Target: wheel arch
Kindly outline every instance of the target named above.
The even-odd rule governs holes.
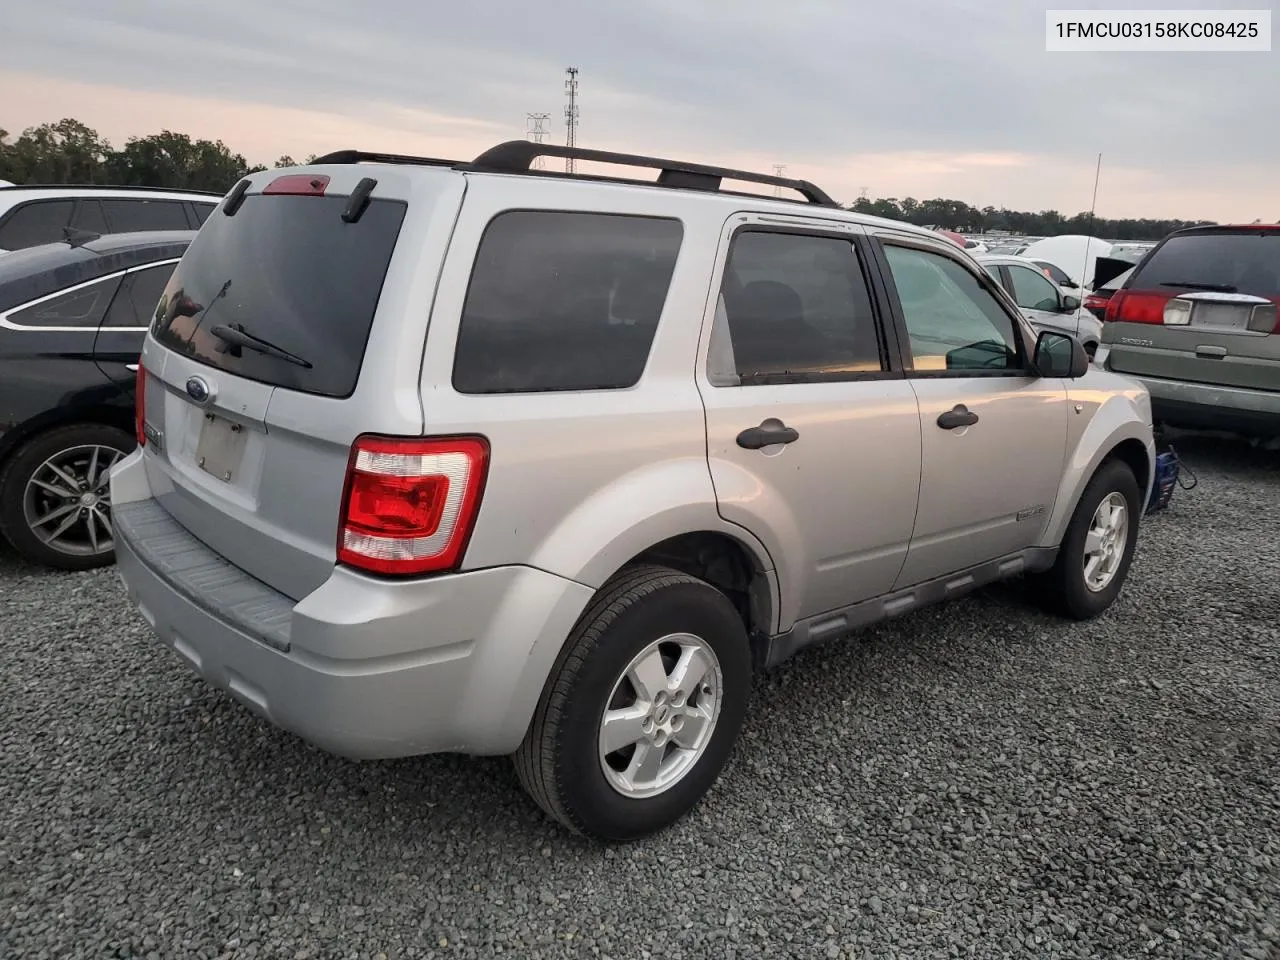
[[[1149,498],[1154,476],[1155,449],[1151,426],[1135,415],[1132,407],[1117,397],[1100,407],[1070,454],[1055,504],[1040,545],[1053,546],[1059,545],[1086,486],[1103,464],[1111,460],[1123,462],[1133,470],[1145,504]]]

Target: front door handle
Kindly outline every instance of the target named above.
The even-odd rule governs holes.
[[[768,418],[758,426],[746,429],[737,435],[736,442],[742,448],[754,450],[776,444],[789,444],[797,440],[799,436],[798,431],[785,425],[782,421],[775,418]]]
[[[943,429],[950,430],[970,426],[977,423],[979,419],[978,415],[969,410],[964,404],[958,404],[952,410],[942,413],[937,419],[937,425]]]

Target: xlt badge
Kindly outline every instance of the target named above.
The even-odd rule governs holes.
[[[1019,511],[1016,515],[1016,520],[1020,521],[1043,514],[1045,511],[1045,505],[1037,505]]]

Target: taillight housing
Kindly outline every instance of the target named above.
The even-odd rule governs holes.
[[[135,412],[135,438],[139,447],[144,447],[146,443],[145,428],[145,397],[146,369],[139,358],[135,376],[135,394],[134,398]]]
[[[272,180],[262,191],[264,195],[324,196],[330,180],[329,175],[301,174],[292,174],[278,177]]]
[[[1163,325],[1165,321],[1165,308],[1171,297],[1167,294],[1155,292],[1118,290],[1114,293],[1108,302],[1105,317],[1105,322],[1124,322]]]
[[[338,538],[338,561],[358,569],[383,575],[414,575],[452,570],[460,563],[477,516],[488,469],[489,446],[483,437],[405,438],[362,436],[353,444],[346,480]]]

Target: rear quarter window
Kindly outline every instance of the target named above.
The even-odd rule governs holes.
[[[495,216],[482,237],[462,314],[453,367],[453,388],[466,394],[622,389],[636,385],[645,367],[682,242],[683,228],[679,220],[607,214],[533,211],[513,211]]]

